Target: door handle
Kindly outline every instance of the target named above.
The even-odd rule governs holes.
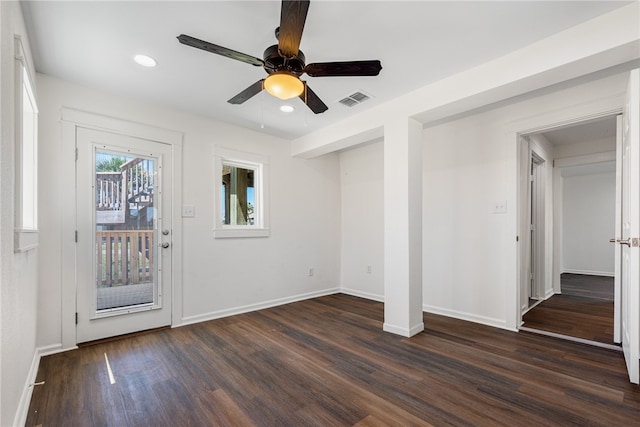
[[[626,240],[618,239],[617,242],[618,243],[625,245],[628,245],[626,246],[631,247],[631,244],[630,239],[624,239]]]
[[[626,245],[629,247],[640,247],[640,238],[628,238],[624,240],[620,239],[614,240],[618,243],[621,244]]]
[[[162,242],[160,245],[160,247],[164,249],[169,248],[170,244],[169,242]]]

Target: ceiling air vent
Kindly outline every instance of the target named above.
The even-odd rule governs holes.
[[[340,103],[348,107],[352,107],[366,101],[367,100],[371,99],[371,96],[361,91],[357,91],[353,93],[338,101]]]

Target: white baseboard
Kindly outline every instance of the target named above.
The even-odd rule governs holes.
[[[384,295],[380,295],[361,291],[353,289],[345,288],[340,288],[340,292],[345,294],[379,302],[384,302]]]
[[[502,319],[492,318],[464,312],[426,305],[423,306],[423,311],[434,314],[450,317],[482,324],[512,331],[516,331],[516,329],[508,328],[506,325],[506,321]]]
[[[512,331],[517,331],[517,329],[506,327],[506,321],[500,319],[492,318],[473,314],[426,305],[423,305],[423,311],[426,312],[478,323]],[[352,289],[345,288],[341,288],[339,292],[346,294],[380,302],[384,302],[384,295],[373,294]],[[389,325],[385,323],[382,330],[404,336],[412,336],[418,332],[413,332],[404,328],[399,328],[393,325]]]
[[[600,276],[609,277],[613,277],[615,276],[614,272],[593,271],[589,270],[579,270],[569,269],[565,269],[561,272],[564,273],[574,274],[587,275]]]
[[[415,325],[410,328],[406,328],[395,325],[392,325],[385,322],[383,325],[383,331],[387,332],[406,337],[411,337],[423,331],[424,329],[424,323],[420,322],[419,324]]]
[[[36,379],[41,358],[44,356],[64,351],[61,344],[48,345],[50,346],[40,347],[35,349],[31,364],[19,402],[17,410],[14,419],[13,425],[18,426],[25,426],[34,385]]]
[[[250,312],[273,307],[303,300],[339,293],[341,289],[335,288],[292,296],[238,307],[211,312],[199,315],[183,317],[181,323],[177,325],[175,324],[171,327],[179,327],[216,319]]]

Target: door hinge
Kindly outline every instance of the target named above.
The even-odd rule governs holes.
[[[77,326],[78,322],[78,314],[76,311],[75,316],[75,323]]]
[[[78,240],[78,232],[79,231],[75,230],[75,241],[77,244]]]
[[[535,224],[530,224],[530,231],[536,231],[536,227]]]
[[[78,149],[76,146],[75,151],[75,161],[79,160],[78,159]]]

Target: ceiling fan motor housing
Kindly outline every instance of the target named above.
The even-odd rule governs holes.
[[[288,72],[298,77],[299,77],[304,73],[305,63],[305,57],[302,51],[299,50],[297,55],[291,58],[287,58],[281,55],[277,45],[272,45],[265,50],[263,56],[265,70],[268,74],[272,74],[276,72]]]

